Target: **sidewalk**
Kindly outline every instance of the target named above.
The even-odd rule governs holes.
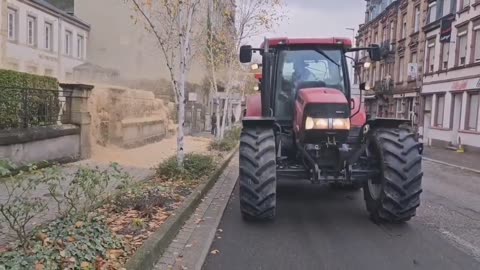
[[[425,147],[423,153],[424,157],[431,159],[436,160],[447,163],[457,166],[468,168],[474,170],[480,171],[480,154],[466,152],[464,153],[458,153],[451,150],[434,147]]]

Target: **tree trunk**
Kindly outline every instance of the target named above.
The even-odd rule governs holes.
[[[185,113],[185,74],[180,74],[181,76],[179,82],[179,93],[180,91],[178,106],[178,120],[177,143],[177,159],[178,165],[179,167],[183,167],[184,155],[184,135]]]
[[[229,100],[229,96],[227,93],[225,100],[223,110],[223,116],[221,129],[220,134],[220,138],[222,139],[224,138],[224,134],[226,121],[227,115],[227,111]]]
[[[218,103],[216,105],[216,129],[215,133],[216,132],[215,136],[217,140],[220,139],[220,135],[219,130],[220,132],[220,113],[219,115],[220,109],[220,103],[217,95],[217,101]]]

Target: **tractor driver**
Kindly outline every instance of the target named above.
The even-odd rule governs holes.
[[[307,65],[303,59],[296,59],[294,63],[294,72],[292,75],[292,81],[296,89],[297,84],[301,82],[310,81],[315,81],[316,79],[313,73],[308,69],[307,70]]]

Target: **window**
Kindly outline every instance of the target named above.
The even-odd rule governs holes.
[[[66,31],[65,36],[65,54],[70,56],[71,55],[72,39],[72,32],[68,31]]]
[[[384,27],[383,28],[382,34],[383,36],[382,42],[386,42],[387,40],[387,36],[388,38],[387,33],[387,28],[386,26]]]
[[[461,9],[467,8],[470,4],[470,0],[461,0]]]
[[[11,8],[8,8],[8,39],[12,41],[16,41],[17,39],[17,11]]]
[[[390,24],[390,42],[393,42],[395,39],[395,26],[394,21],[391,21]]]
[[[27,16],[27,44],[31,46],[37,45],[36,44],[37,29],[36,24],[36,18],[32,16]]]
[[[473,51],[473,61],[476,62],[480,62],[480,25],[475,28],[474,29],[474,34],[473,47],[472,45]]]
[[[381,63],[380,66],[380,71],[379,78],[380,80],[384,78],[385,74],[385,68],[383,63]]]
[[[373,43],[376,44],[378,43],[378,33],[377,31],[374,35],[373,39]]]
[[[444,0],[443,3],[442,17],[443,16],[444,16],[451,13],[452,11],[451,6],[452,8],[452,3],[451,1],[453,0]]]
[[[435,126],[439,127],[443,127],[444,108],[445,102],[445,96],[443,95],[441,96],[437,96],[436,108],[435,125]]]
[[[457,59],[457,64],[458,66],[462,66],[466,64],[467,43],[467,30],[460,32],[459,33],[457,37],[457,50],[458,54]]]
[[[416,52],[412,52],[411,57],[411,63],[415,63],[414,64],[418,62],[417,52],[416,54]]]
[[[433,38],[427,41],[427,58],[426,69],[427,73],[430,73],[434,71],[435,53],[435,38]]]
[[[441,67],[439,67],[443,70],[446,70],[448,68],[448,64],[449,50],[450,44],[448,43],[442,43],[442,47],[441,62]]]
[[[404,62],[404,58],[403,56],[399,58],[398,75],[398,82],[402,82],[404,78],[404,71],[405,67]]]
[[[370,85],[375,85],[375,83],[377,80],[376,68],[375,65],[372,69],[372,84]]]
[[[403,115],[404,109],[403,103],[402,99],[396,99],[396,116],[394,117],[399,118],[401,118],[402,113]]]
[[[466,129],[469,130],[477,130],[478,117],[479,111],[480,94],[479,93],[475,93],[473,94],[469,94],[468,99],[468,107]]]
[[[280,52],[278,62],[278,77],[275,102],[274,107],[274,115],[280,119],[291,119],[293,116],[293,108],[290,99],[285,99],[281,96],[296,97],[296,90],[308,85],[315,87],[330,87],[344,92],[346,88],[343,71],[345,67],[342,60],[344,54],[341,49],[324,49],[322,54],[314,50],[284,50]]]
[[[415,6],[414,23],[414,33],[418,32],[419,31],[420,23],[420,8],[418,5],[416,8]]]
[[[402,19],[402,23],[401,38],[402,39],[406,38],[407,24],[407,20],[406,15],[403,15]]]
[[[46,22],[45,24],[44,31],[45,36],[44,37],[45,44],[44,45],[46,50],[52,50],[53,46],[52,47],[53,33],[52,28],[53,30],[53,28],[51,23]]]
[[[429,23],[434,22],[437,18],[437,6],[436,2],[433,2],[429,4],[428,11],[428,19],[427,23]]]
[[[77,38],[77,56],[79,59],[83,59],[84,55],[84,37],[80,35],[78,35]]]

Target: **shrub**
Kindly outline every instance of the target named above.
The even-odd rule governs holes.
[[[164,179],[175,180],[195,180],[201,178],[210,174],[215,168],[215,164],[213,159],[211,156],[199,154],[190,153],[186,155],[184,161],[184,168],[178,167],[176,156],[172,156],[163,162],[156,168],[156,172],[157,176]]]
[[[55,104],[51,102],[57,103],[58,93],[49,91],[32,91],[27,94],[17,88],[23,88],[43,90],[59,90],[59,84],[56,78],[35,75],[9,70],[4,70],[0,69],[0,129],[15,128],[24,127],[26,120],[28,120],[29,125],[34,126],[39,125],[46,120],[32,112],[42,111],[47,107],[51,107],[52,115],[56,115],[60,107]],[[26,99],[28,103],[28,111],[26,113],[24,103]]]
[[[30,238],[31,245],[28,250],[21,249],[17,247],[13,247],[10,251],[0,254],[0,269],[95,269],[94,265],[100,261],[106,259],[109,254],[115,253],[123,254],[123,243],[111,233],[107,226],[101,218],[92,216],[79,219],[59,219],[44,227],[38,229]]]
[[[215,150],[219,151],[226,152],[233,150],[237,145],[241,135],[241,128],[237,127],[235,127],[226,132],[224,138],[221,140],[216,140],[211,142],[209,146],[209,150]]]

